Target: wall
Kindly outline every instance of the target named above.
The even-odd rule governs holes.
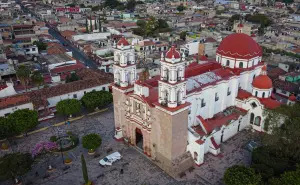
[[[99,91],[104,90],[108,91],[109,90],[108,87],[110,84],[106,84],[92,88],[82,90],[74,92],[71,92],[71,93],[58,96],[48,98],[47,101],[48,99],[49,105],[47,106],[51,107],[55,107],[58,102],[62,100],[69,99],[73,99],[74,97],[73,96],[75,93],[77,96],[78,97],[74,99],[76,99],[80,100],[83,96],[85,91],[86,93],[89,92],[90,92],[94,90]],[[106,89],[103,89],[104,88]]]
[[[111,36],[111,33],[107,32],[103,33],[97,33],[85,34],[77,35],[73,35],[72,38],[73,41],[84,40],[86,41],[93,40],[107,39],[107,36]]]
[[[33,110],[33,105],[30,101],[30,103],[28,103],[12,107],[4,109],[3,108],[0,112],[0,116],[3,117],[6,115],[4,114],[10,114],[16,111],[17,110],[24,109],[28,109]]]

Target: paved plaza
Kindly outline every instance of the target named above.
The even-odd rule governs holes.
[[[84,152],[90,179],[97,185],[151,185],[186,185],[190,184],[209,185],[215,185],[222,184],[222,179],[225,169],[234,164],[250,164],[250,153],[242,148],[253,136],[253,134],[245,130],[221,145],[222,156],[217,157],[207,154],[203,165],[199,167],[195,166],[194,170],[186,173],[184,177],[176,179],[172,178],[155,165],[146,157],[133,147],[126,146],[122,142],[118,142],[113,139],[114,131],[113,111],[110,110],[72,122],[71,125],[64,125],[58,128],[61,130],[70,131],[79,135],[80,138],[89,133],[97,133],[101,135],[102,139],[102,145],[97,150],[95,156],[89,156],[86,149],[82,148],[81,143],[71,151],[64,153],[64,156],[69,156],[74,162],[69,165],[63,165],[60,153],[49,154],[40,159],[35,163],[32,171],[22,178],[25,185],[45,184],[46,185],[81,185],[83,181],[80,156]],[[49,141],[50,136],[58,134],[57,127],[52,127],[47,130],[18,139],[10,141],[12,148],[9,152],[15,151],[26,152],[31,152],[37,142]],[[122,154],[123,158],[109,167],[101,167],[98,161],[113,151],[118,151]],[[48,164],[54,166],[56,170],[50,173],[46,171]],[[49,120],[48,125],[54,124],[55,120]],[[6,152],[0,151],[1,157]],[[12,182],[2,183],[5,185]]]

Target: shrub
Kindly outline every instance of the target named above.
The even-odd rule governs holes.
[[[50,139],[51,142],[56,142],[58,140],[57,136],[51,136]]]
[[[101,137],[100,136],[100,135],[93,133],[82,137],[82,143],[83,147],[90,150],[94,150],[100,146],[102,141]]]
[[[256,185],[260,184],[261,180],[261,178],[259,175],[255,174],[255,171],[251,168],[247,168],[249,167],[235,165],[227,169],[224,176],[224,183],[227,185]]]

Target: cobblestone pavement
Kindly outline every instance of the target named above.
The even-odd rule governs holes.
[[[249,164],[249,153],[240,147],[245,144],[249,139],[251,134],[243,132],[229,140],[222,146],[221,150],[224,157],[222,158],[215,157],[208,154],[204,164],[200,167],[195,167],[194,171],[186,173],[186,176],[181,179],[174,179],[168,175],[155,165],[147,158],[134,148],[127,146],[120,142],[113,140],[114,129],[113,111],[107,111],[75,121],[68,126],[63,126],[59,127],[60,130],[69,131],[78,134],[80,138],[84,135],[90,133],[97,133],[101,135],[102,139],[102,145],[97,150],[95,156],[89,156],[86,149],[82,148],[81,143],[71,151],[64,153],[64,157],[69,156],[74,162],[69,165],[62,164],[62,159],[60,153],[49,154],[38,160],[34,165],[32,171],[22,178],[25,185],[45,184],[46,185],[79,185],[83,183],[80,156],[84,152],[89,174],[89,178],[97,185],[144,185],[187,185],[191,184],[206,185],[214,185],[221,184],[221,179],[226,168],[235,164]],[[48,141],[51,136],[59,134],[57,128],[50,128],[50,129],[22,138],[10,142],[12,148],[9,152],[15,151],[24,152],[31,152],[37,142]],[[123,158],[109,167],[100,167],[99,160],[106,156],[108,150],[113,150],[110,152],[118,151],[122,154]],[[50,163],[56,170],[53,172],[47,172],[46,169]],[[0,157],[6,153],[0,150]],[[11,184],[11,182],[7,182],[2,185]],[[123,174],[120,172],[123,168]]]

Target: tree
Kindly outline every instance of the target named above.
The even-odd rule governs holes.
[[[16,73],[17,76],[21,83],[25,88],[25,89],[27,93],[27,85],[30,77],[30,73],[31,73],[29,68],[27,66],[21,65],[20,65],[17,70]]]
[[[47,48],[47,44],[43,42],[39,41],[34,41],[33,44],[37,46],[39,50],[40,51],[48,49]]]
[[[114,9],[121,5],[121,3],[117,0],[105,0],[104,5],[106,7],[110,7],[108,8]]]
[[[113,99],[111,93],[106,91],[93,91],[86,93],[81,99],[83,106],[89,109],[94,109],[98,107],[103,107],[111,103]]]
[[[162,19],[158,19],[158,28],[161,29],[165,28],[169,28],[169,26],[166,20]]]
[[[38,71],[34,71],[31,76],[31,79],[34,84],[38,86],[38,90],[40,86],[44,83],[44,79],[42,74]]]
[[[185,10],[186,9],[183,5],[179,5],[177,8],[177,11],[181,12]]]
[[[236,165],[227,169],[224,176],[224,183],[227,185],[256,185],[260,184],[261,180],[261,177],[255,173],[253,169],[244,166],[240,166]]]
[[[230,20],[228,20],[231,25],[232,23],[233,25],[234,21],[239,20],[241,19],[241,15],[237,14],[235,14],[231,16],[232,17],[228,19]]]
[[[93,133],[91,134],[89,134],[82,137],[82,143],[83,147],[90,150],[90,151],[94,151],[96,148],[100,147],[101,143],[102,143],[102,139],[101,139],[100,135]]]
[[[300,168],[298,165],[298,168],[294,171],[285,172],[285,173],[280,176],[280,178],[275,178],[271,179],[269,184],[272,185],[299,185],[300,183]]]
[[[126,5],[126,9],[132,11],[136,10],[135,9],[136,4],[137,4],[135,0],[129,0]]]
[[[88,21],[86,17],[86,24],[85,22],[86,29],[86,33],[89,33],[88,25]]]
[[[144,28],[146,25],[146,21],[144,20],[137,20],[136,25],[137,23],[137,26],[141,27],[139,28]]]
[[[156,30],[158,26],[158,22],[155,17],[150,17],[149,22],[148,20],[145,28],[145,32],[147,36],[149,36],[153,35],[154,31]]]
[[[91,180],[90,182],[88,176],[87,168],[84,156],[85,155],[81,154],[81,158],[82,168],[83,177],[85,182],[85,185],[90,185],[91,184]]]
[[[180,34],[180,39],[184,40],[185,42],[187,33],[186,31],[182,31]]]
[[[30,170],[33,163],[33,160],[30,154],[28,153],[10,153],[12,154],[7,154],[4,156],[0,158],[0,178],[4,180],[13,179],[17,179],[17,176],[21,176],[28,172]],[[16,180],[17,182],[19,181],[17,180]]]
[[[14,131],[18,134],[25,133],[36,126],[38,123],[38,114],[36,111],[27,109],[21,109],[14,112],[8,116],[8,120],[13,126]]]
[[[66,83],[68,83],[80,80],[80,79],[76,73],[71,73],[71,76],[67,75],[66,79]]]
[[[13,129],[13,125],[10,123],[8,119],[4,117],[0,117],[0,140],[1,140],[13,135],[14,133]]]
[[[57,103],[56,108],[57,112],[62,115],[69,116],[67,115],[72,115],[80,112],[81,110],[81,105],[79,100],[75,99],[67,99],[65,100],[61,100],[61,101]]]

